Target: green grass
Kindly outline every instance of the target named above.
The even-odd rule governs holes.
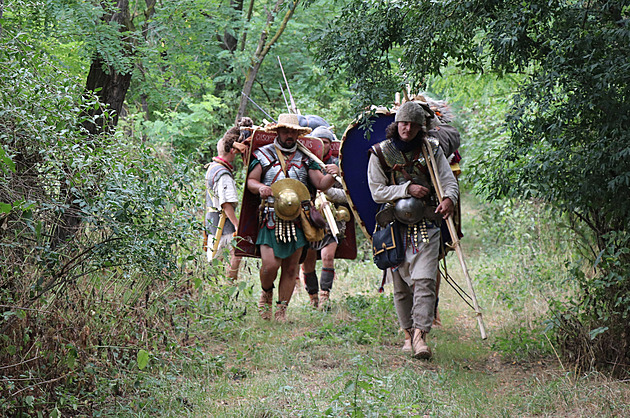
[[[557,267],[560,262],[551,257],[546,265],[533,255],[544,249],[527,246],[510,254],[495,247],[490,250],[485,246],[483,222],[464,224],[466,235],[475,237],[474,246],[464,248],[472,278],[480,274],[485,278],[475,284],[489,338],[482,341],[472,311],[444,282],[439,296],[443,328],[431,331],[429,342],[435,355],[431,361],[416,361],[399,351],[404,338],[399,331],[389,285],[384,294],[379,294],[380,272],[371,262],[337,260],[338,276],[331,294],[332,309],[325,313],[308,307],[308,297],[301,286],[297,288],[288,310],[289,323],[264,322],[258,317],[255,307],[260,290],[257,275],[260,261],[247,258],[242,273],[239,297],[235,300],[230,284],[204,286],[202,294],[190,301],[199,304],[204,319],[191,322],[188,345],[174,348],[170,353],[153,352],[148,367],[141,371],[131,367],[123,373],[118,395],[109,394],[96,410],[103,416],[282,417],[379,417],[440,416],[466,417],[561,416],[622,416],[630,414],[630,390],[624,382],[615,381],[598,374],[580,374],[559,362],[549,340],[543,334],[547,296],[561,294],[562,289],[538,285],[550,277],[518,277],[526,270],[544,273]],[[449,255],[449,270],[463,289],[468,289],[455,256]],[[510,280],[497,282],[499,272],[510,275]],[[526,256],[533,262],[530,266],[522,266]],[[471,207],[470,214],[479,212],[479,207]]]

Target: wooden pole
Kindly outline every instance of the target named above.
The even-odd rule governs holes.
[[[471,296],[482,340],[487,338],[487,336],[481,310],[478,304],[471,278],[470,278],[457,232],[452,216],[450,216],[446,219],[449,232],[464,274]],[[432,148],[425,139],[422,149],[427,166],[429,172],[433,183],[435,185],[439,201],[443,201],[444,192],[436,170],[437,164],[434,156],[432,152],[427,152]]]
[[[322,170],[325,169],[325,163],[314,154],[303,144],[299,141],[297,141],[297,145],[300,150],[301,151],[318,164]],[[337,175],[333,175],[333,176],[337,182],[341,183],[343,183],[342,182],[341,178]]]
[[[211,255],[211,259],[214,259],[216,255],[220,241],[222,236],[222,232],[227,218],[225,211],[221,211],[221,213],[218,227],[215,236],[212,250]]]

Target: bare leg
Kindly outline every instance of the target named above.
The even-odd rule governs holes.
[[[272,248],[266,245],[261,245],[260,248],[261,258],[262,264],[260,274],[261,285],[263,289],[269,289],[273,287],[282,260],[276,257]]]
[[[233,247],[230,252],[230,265],[228,269],[227,274],[228,278],[232,280],[232,281],[236,281],[238,279],[238,275],[240,266],[242,259],[242,257],[238,256],[239,257],[235,256],[235,251]]]
[[[261,285],[262,289],[261,296],[258,303],[259,313],[262,319],[270,321],[272,314],[273,289],[275,280],[280,264],[280,259],[276,258],[272,248],[262,244],[260,248],[262,265],[261,267],[260,274]]]
[[[334,258],[336,250],[338,245],[336,242],[332,242],[332,243],[328,245],[321,250],[322,266],[326,268],[334,268]]]
[[[307,250],[307,254],[303,263],[302,264],[302,268],[305,274],[306,273],[314,272],[316,267],[317,256],[317,252],[310,248]]]
[[[281,270],[279,286],[279,300],[289,302],[293,293],[295,287],[294,282],[298,272],[299,262],[301,254],[301,248],[289,257],[281,260]]]
[[[279,294],[276,311],[274,315],[275,319],[280,322],[286,322],[286,311],[295,287],[295,279],[299,266],[299,261],[302,251],[300,248],[290,256],[282,260],[281,261],[281,269],[279,287]]]

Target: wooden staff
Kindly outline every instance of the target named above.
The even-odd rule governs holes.
[[[336,242],[338,243],[338,239],[337,237],[339,234],[339,230],[337,226],[335,218],[330,205],[323,192],[317,191],[315,200],[319,202],[322,211],[330,228],[332,234]]]
[[[215,235],[215,239],[213,244],[213,248],[211,254],[211,259],[214,259],[216,255],[220,241],[222,236],[222,232],[227,218],[226,212],[222,210],[221,213],[218,227]]]
[[[308,149],[305,145],[298,141],[297,140],[297,145],[300,150],[301,151],[318,164],[322,170],[325,170],[325,163],[309,150]],[[342,182],[341,178],[337,175],[333,175],[333,176],[337,182],[341,183],[343,183]]]
[[[474,290],[471,278],[470,278],[457,232],[452,216],[450,216],[446,219],[449,232],[451,236],[453,245],[455,248],[470,291],[473,304],[482,339],[487,339],[487,336],[481,310],[479,307]],[[435,185],[439,201],[442,202],[444,193],[437,171],[437,164],[434,156],[432,152],[428,152],[431,148],[430,144],[425,140],[422,150],[433,184]]]

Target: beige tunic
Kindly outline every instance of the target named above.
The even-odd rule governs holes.
[[[412,246],[407,247],[405,261],[395,270],[407,284],[412,285],[412,280],[423,279],[435,279],[437,274],[440,239],[440,228],[430,228],[428,232],[429,236],[429,243],[419,243],[416,253]],[[368,184],[374,201],[378,204],[392,202],[402,198],[411,197],[408,190],[411,180],[399,185],[390,184],[390,180],[383,169],[377,156],[371,154],[368,165]],[[439,147],[435,157],[437,163],[436,170],[443,188],[445,197],[449,197],[456,206],[459,194],[458,184],[442,151]],[[390,268],[387,274],[391,274]]]

